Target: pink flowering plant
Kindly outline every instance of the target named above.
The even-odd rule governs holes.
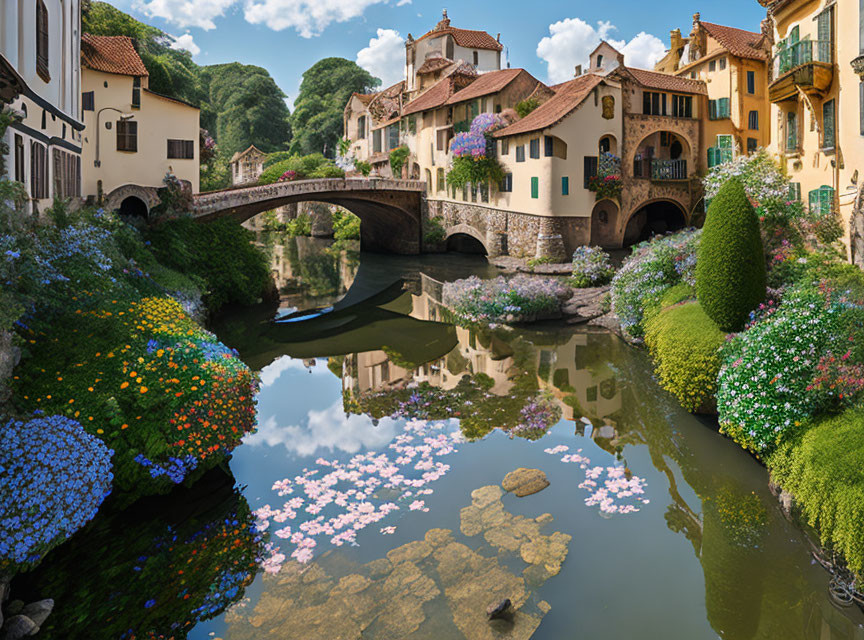
[[[551,318],[560,314],[562,304],[571,294],[570,289],[560,281],[552,278],[539,278],[521,275],[509,279],[502,277],[490,280],[482,280],[475,276],[445,284],[443,290],[443,302],[454,314],[458,324],[467,325],[482,324],[489,325],[526,322],[544,318]]]
[[[292,181],[296,179],[298,175],[296,171],[292,170],[287,170],[278,178],[278,182],[283,182]]]
[[[468,131],[459,133],[451,140],[450,151],[453,158],[451,168],[447,175],[447,183],[454,188],[460,188],[469,183],[477,185],[492,181],[497,182],[503,179],[504,173],[494,153],[494,140],[491,134],[506,124],[506,120],[498,114],[483,113],[475,117]]]
[[[603,152],[599,158],[597,175],[589,178],[588,185],[588,189],[595,192],[597,201],[607,198],[616,199],[621,195],[623,188],[621,173],[621,161],[619,157],[607,152]]]

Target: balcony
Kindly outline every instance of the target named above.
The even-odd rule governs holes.
[[[772,103],[782,102],[796,96],[799,88],[806,93],[823,97],[833,82],[833,42],[829,40],[803,40],[778,50],[773,59],[773,81],[769,87],[769,98]]]
[[[639,159],[634,161],[634,177],[641,178],[649,178],[653,181],[679,181],[688,179],[687,167],[687,163],[686,159],[663,160],[661,159]]]

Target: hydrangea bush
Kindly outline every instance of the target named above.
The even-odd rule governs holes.
[[[547,317],[552,317],[561,312],[562,302],[570,295],[570,290],[559,281],[551,278],[542,279],[534,277],[520,275],[507,280],[502,276],[489,280],[482,280],[475,276],[445,284],[443,290],[443,303],[452,310],[460,324],[490,324],[526,322]]]
[[[500,181],[503,177],[503,171],[494,154],[494,140],[490,137],[494,131],[507,125],[507,119],[500,114],[483,113],[475,117],[470,126],[469,131],[458,133],[451,142],[450,151],[452,158],[452,165],[447,174],[447,183],[452,188],[460,188],[466,184],[479,184],[491,181]]]
[[[656,237],[649,241],[634,246],[632,253],[612,279],[612,307],[619,319],[623,330],[633,339],[640,340],[644,334],[643,320],[646,310],[657,302],[664,292],[682,281],[692,287],[695,283],[696,253],[701,235],[701,230],[686,230],[675,234]]]
[[[78,422],[58,415],[35,417],[27,421],[10,420],[0,426],[0,570],[25,568],[38,562],[51,548],[64,541],[94,517],[100,505],[112,489],[111,451],[97,438],[87,433]]]
[[[572,261],[573,273],[569,283],[574,287],[579,288],[592,287],[607,284],[611,279],[614,273],[614,268],[611,263],[609,254],[599,247],[586,245],[577,248],[574,252]]]

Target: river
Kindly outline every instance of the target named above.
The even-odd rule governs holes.
[[[121,514],[104,514],[25,578],[21,591],[57,600],[46,638],[107,637],[105,629],[151,629],[195,639],[336,638],[481,638],[848,639],[864,637],[861,611],[834,606],[828,596],[828,574],[812,561],[807,536],[785,518],[769,489],[766,470],[707,421],[685,413],[654,381],[646,355],[604,331],[550,324],[523,329],[468,330],[452,326],[438,303],[437,281],[496,273],[484,258],[451,254],[418,258],[370,255],[309,238],[285,239],[267,245],[282,302],[232,311],[215,320],[212,329],[261,375],[257,430],[236,450],[228,467],[168,496],[148,499]],[[536,494],[521,498],[499,489],[504,475],[520,467],[544,470],[551,485]],[[265,527],[270,547],[258,553],[266,571],[253,568],[238,549],[250,544],[251,510]],[[509,619],[486,622],[486,606],[508,597],[519,610]],[[526,430],[512,437],[497,427],[545,423],[549,431]],[[154,606],[171,593],[171,607]],[[191,595],[197,608],[183,607]]]

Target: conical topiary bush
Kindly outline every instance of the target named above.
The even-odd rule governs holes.
[[[741,331],[747,321],[751,311],[764,300],[766,292],[766,268],[758,219],[741,182],[734,178],[726,182],[710,203],[697,256],[696,275],[696,291],[698,301],[707,315],[725,332]]]

